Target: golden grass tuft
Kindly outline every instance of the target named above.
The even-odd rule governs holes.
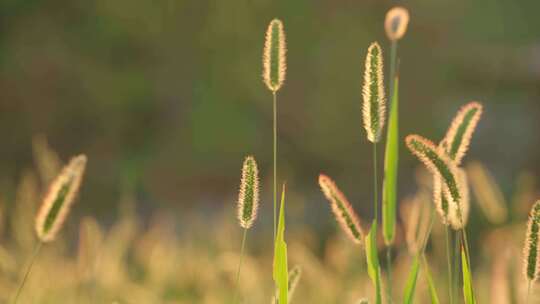
[[[257,216],[259,201],[259,184],[258,169],[256,161],[252,155],[245,158],[245,159],[243,164],[238,202],[238,219],[241,227],[248,229],[252,226]]]
[[[379,141],[385,122],[386,105],[384,88],[383,61],[382,50],[380,46],[377,42],[374,42],[369,46],[365,62],[363,93],[363,115],[364,127],[367,133],[368,140],[374,143]]]
[[[345,196],[338,188],[332,179],[323,174],[319,174],[319,184],[323,193],[330,203],[333,212],[338,222],[342,228],[354,243],[361,244],[363,241],[365,235],[359,221],[358,217],[352,207],[352,206]]]
[[[284,29],[282,21],[278,19],[274,19],[270,23],[267,30],[263,54],[263,79],[268,89],[275,93],[281,88],[284,82],[286,73],[286,43]]]
[[[38,238],[43,242],[49,242],[54,240],[58,232],[61,228],[75,199],[81,184],[87,161],[86,155],[80,155],[72,158],[68,164],[63,168],[61,172],[52,182],[44,198],[35,222],[35,227]]]
[[[409,21],[409,13],[407,9],[403,7],[398,6],[394,7],[387,12],[385,20],[385,29],[388,39],[392,41],[396,41],[400,39],[405,35]]]

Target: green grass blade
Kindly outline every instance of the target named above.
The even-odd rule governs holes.
[[[373,283],[375,287],[376,293],[376,304],[381,304],[382,302],[381,288],[380,273],[380,267],[378,258],[376,237],[377,235],[377,222],[378,221],[374,220],[369,233],[366,238],[366,247],[365,245],[367,263],[368,269],[368,274]]]
[[[440,303],[438,295],[431,274],[425,255],[423,255],[424,267],[423,267],[425,274],[428,286],[431,302],[433,304],[438,304]]]
[[[279,303],[288,304],[288,276],[287,253],[287,246],[284,239],[285,225],[285,186],[283,186],[280,208],[279,215],[278,226],[275,243],[274,261],[273,270],[273,276],[278,292],[279,297],[278,298]]]
[[[398,77],[395,78],[389,120],[385,153],[385,169],[383,187],[383,198],[382,202],[383,214],[383,234],[386,245],[393,243],[395,233],[396,211],[397,184],[399,153],[399,143],[398,96]]]
[[[461,259],[463,278],[463,292],[464,296],[465,304],[475,304],[476,302],[474,296],[472,284],[472,279],[470,270],[467,258],[465,252],[464,248],[462,246],[461,251]]]
[[[420,260],[418,255],[417,254],[414,258],[413,263],[406,282],[403,303],[408,304],[413,303],[414,301],[414,297],[418,275]]]

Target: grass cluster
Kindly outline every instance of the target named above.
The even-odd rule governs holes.
[[[246,157],[242,166],[236,213],[239,228],[231,225],[232,216],[202,224],[190,223],[192,229],[200,232],[177,238],[172,220],[161,214],[144,230],[140,225],[129,201],[119,221],[106,231],[94,218],[87,217],[79,223],[76,255],[71,255],[68,241],[60,233],[83,181],[87,160],[85,155],[75,156],[62,167],[60,160],[43,140],[37,140],[34,149],[40,181],[49,190],[40,191],[32,177],[25,176],[19,184],[23,197],[12,214],[1,212],[12,234],[0,247],[0,300],[15,303],[297,303],[467,303],[535,303],[535,283],[540,275],[540,201],[532,205],[531,189],[520,190],[521,199],[513,205],[531,207],[526,228],[524,214],[511,209],[495,180],[480,162],[465,163],[465,157],[483,112],[482,103],[472,101],[460,108],[440,140],[434,141],[414,133],[400,138],[399,105],[398,43],[407,33],[409,14],[405,8],[395,7],[388,12],[384,25],[390,48],[388,56],[379,42],[373,42],[366,48],[362,94],[362,119],[367,143],[373,151],[373,215],[359,215],[337,183],[324,173],[319,175],[318,183],[338,223],[349,239],[332,237],[319,256],[313,253],[316,242],[308,243],[309,236],[289,234],[286,230],[286,186],[284,178],[278,178],[278,154],[277,93],[283,88],[287,69],[284,22],[275,18],[268,26],[263,49],[262,79],[272,96],[273,111],[272,174],[273,210],[273,234],[254,239],[263,250],[252,251],[247,241],[247,233],[256,223],[259,212],[260,195],[265,189],[258,184],[267,174],[260,173],[255,156]],[[401,198],[398,192],[400,148],[404,145],[419,162],[418,192],[411,197]],[[498,228],[492,232],[487,228],[479,246],[470,242],[467,229],[472,210],[471,186],[475,199],[488,222]],[[384,169],[379,166],[378,144],[384,144]],[[39,211],[35,205],[39,191],[44,193]],[[522,262],[514,256],[523,247]],[[359,185],[360,191],[371,191],[368,186]],[[387,56],[390,63],[387,72],[384,63]],[[525,238],[513,237],[525,231]],[[277,185],[282,184],[280,198]],[[199,241],[213,235],[210,241]],[[473,248],[484,252],[473,254]]]

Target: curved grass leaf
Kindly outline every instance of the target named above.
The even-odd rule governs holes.
[[[465,250],[462,246],[461,251],[461,256],[463,279],[463,291],[465,304],[475,304],[476,302],[475,298],[474,297],[474,293],[472,283],[472,279],[470,270],[467,257],[465,251]]]
[[[288,276],[288,303],[291,303],[291,300],[293,295],[300,280],[302,272],[302,268],[301,267],[297,265],[290,270]],[[276,294],[273,298],[272,302],[270,303],[277,304],[278,304],[278,295]]]
[[[382,302],[381,286],[380,271],[380,267],[378,257],[376,237],[377,233],[377,222],[378,221],[374,220],[372,225],[370,231],[366,237],[366,247],[365,245],[367,263],[368,269],[368,274],[375,288],[376,300],[376,304],[381,304]]]
[[[288,276],[287,253],[287,246],[284,239],[285,223],[285,185],[283,185],[279,215],[278,226],[275,243],[275,247],[273,269],[273,276],[278,292],[278,302],[286,304],[288,303]]]
[[[394,84],[389,120],[385,153],[385,169],[383,187],[382,214],[383,228],[383,234],[386,245],[392,244],[395,236],[397,188],[399,153],[399,132],[398,105],[399,101],[398,86],[399,79],[396,77]]]
[[[428,285],[429,292],[431,301],[432,304],[438,304],[440,303],[438,295],[431,274],[429,267],[429,265],[426,259],[425,255],[423,255],[424,265],[424,271]]]
[[[407,304],[414,303],[414,297],[418,275],[419,267],[420,264],[418,255],[417,254],[414,258],[413,263],[406,282],[403,303]]]

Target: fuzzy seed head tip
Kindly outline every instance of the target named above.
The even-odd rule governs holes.
[[[332,210],[337,220],[341,227],[354,243],[361,244],[364,238],[364,232],[360,224],[358,217],[346,197],[339,189],[331,178],[323,174],[319,174],[319,184],[323,193],[329,202]]]
[[[374,143],[379,142],[385,122],[386,103],[384,87],[383,64],[383,59],[381,47],[376,41],[369,46],[365,62],[364,81],[362,93],[363,93],[363,107],[362,105],[364,127],[367,133],[368,140]]]
[[[64,222],[76,197],[82,181],[87,161],[86,155],[80,155],[72,158],[68,164],[64,167],[60,173],[51,183],[48,190],[45,195],[41,206],[36,218],[35,227],[38,238],[43,242],[49,242],[54,240],[59,230],[61,229]]]
[[[242,169],[241,177],[241,181],[239,193],[237,214],[240,226],[243,228],[248,229],[252,226],[257,216],[259,201],[259,184],[258,169],[256,161],[252,155],[245,158]]]
[[[402,38],[406,33],[409,21],[409,13],[407,9],[403,7],[398,6],[394,7],[387,12],[385,20],[385,29],[387,37],[391,41],[396,41]]]
[[[281,88],[284,82],[286,73],[286,44],[284,28],[281,20],[277,19],[273,19],[270,23],[267,30],[266,35],[263,54],[263,80],[269,90],[275,93]]]

